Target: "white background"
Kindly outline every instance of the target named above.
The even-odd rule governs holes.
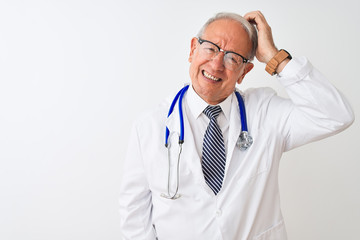
[[[295,1],[220,1],[206,0],[158,1],[86,0],[40,1],[0,0],[0,240],[71,240],[120,239],[118,205],[118,197],[122,166],[131,122],[143,111],[154,106],[189,80],[187,59],[191,39],[209,17],[220,11],[233,11],[242,15],[251,10],[261,9],[272,28],[276,45],[289,51],[295,56],[305,55],[319,69],[346,95],[354,108],[355,113],[359,113],[359,66],[360,18],[358,1],[348,0],[339,1],[311,0]],[[284,155],[280,169],[280,182],[283,211],[290,239],[297,240],[341,239],[352,240],[359,239],[358,229],[360,221],[360,166],[359,125],[356,121],[349,129],[338,135],[297,149]],[[265,73],[264,65],[255,61],[255,68],[239,87],[268,86],[276,88],[281,96],[285,94],[276,80]]]

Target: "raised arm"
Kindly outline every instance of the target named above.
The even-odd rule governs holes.
[[[311,64],[306,58],[302,58],[286,59],[279,65],[276,71],[278,73],[277,78],[284,87],[290,99],[286,100],[277,96],[273,96],[266,108],[265,112],[275,131],[280,131],[286,140],[284,144],[284,150],[288,150],[301,145],[330,136],[339,132],[350,126],[354,119],[352,108],[344,96],[316,69]],[[256,54],[256,58],[261,62],[267,64],[278,52],[273,39],[271,28],[263,15],[260,11],[248,12],[244,17],[250,22],[256,25],[258,32],[258,46]]]
[[[256,53],[256,57],[258,61],[266,64],[280,51],[276,47],[273,40],[272,31],[263,14],[259,11],[253,11],[244,15],[244,18],[251,23],[255,25],[258,31],[258,45]],[[281,72],[286,65],[289,61],[289,59],[285,59],[278,67],[276,72]]]

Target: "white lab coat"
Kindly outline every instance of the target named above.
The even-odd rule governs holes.
[[[168,172],[167,150],[164,145],[165,131],[166,125],[173,134],[170,138],[172,146],[171,157],[171,190],[175,189],[176,175],[177,143],[179,128],[179,117],[176,105],[173,115],[166,119],[170,101],[165,101],[155,110],[145,115],[135,123],[126,158],[121,189],[120,204],[121,225],[124,239],[138,240],[156,240],[154,226],[159,240],[220,240],[271,239],[282,240],[287,239],[285,227],[280,208],[278,180],[279,161],[283,153],[293,148],[334,134],[344,129],[351,124],[354,118],[351,108],[344,98],[305,58],[291,60],[279,78],[291,99],[279,98],[272,89],[266,88],[251,89],[242,93],[245,102],[249,132],[254,140],[253,145],[246,151],[240,151],[236,144],[241,128],[237,101],[232,101],[232,108],[230,116],[228,146],[225,175],[221,191],[216,197],[204,181],[201,165],[201,158],[195,148],[194,135],[197,131],[189,125],[188,118],[192,116],[184,99],[184,112],[185,136],[180,165],[180,183],[179,192],[182,196],[176,200],[170,200],[159,196],[167,192]]]

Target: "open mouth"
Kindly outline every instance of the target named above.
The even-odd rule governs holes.
[[[215,81],[216,81],[216,82],[221,80],[221,78],[218,78],[212,75],[204,70],[202,70],[202,72],[203,76],[210,80]]]

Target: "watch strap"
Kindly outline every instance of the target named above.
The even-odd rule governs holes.
[[[291,60],[292,58],[291,56],[286,50],[282,49],[267,63],[265,70],[271,75],[275,75],[277,73],[276,71],[280,63],[287,59],[287,58]]]

